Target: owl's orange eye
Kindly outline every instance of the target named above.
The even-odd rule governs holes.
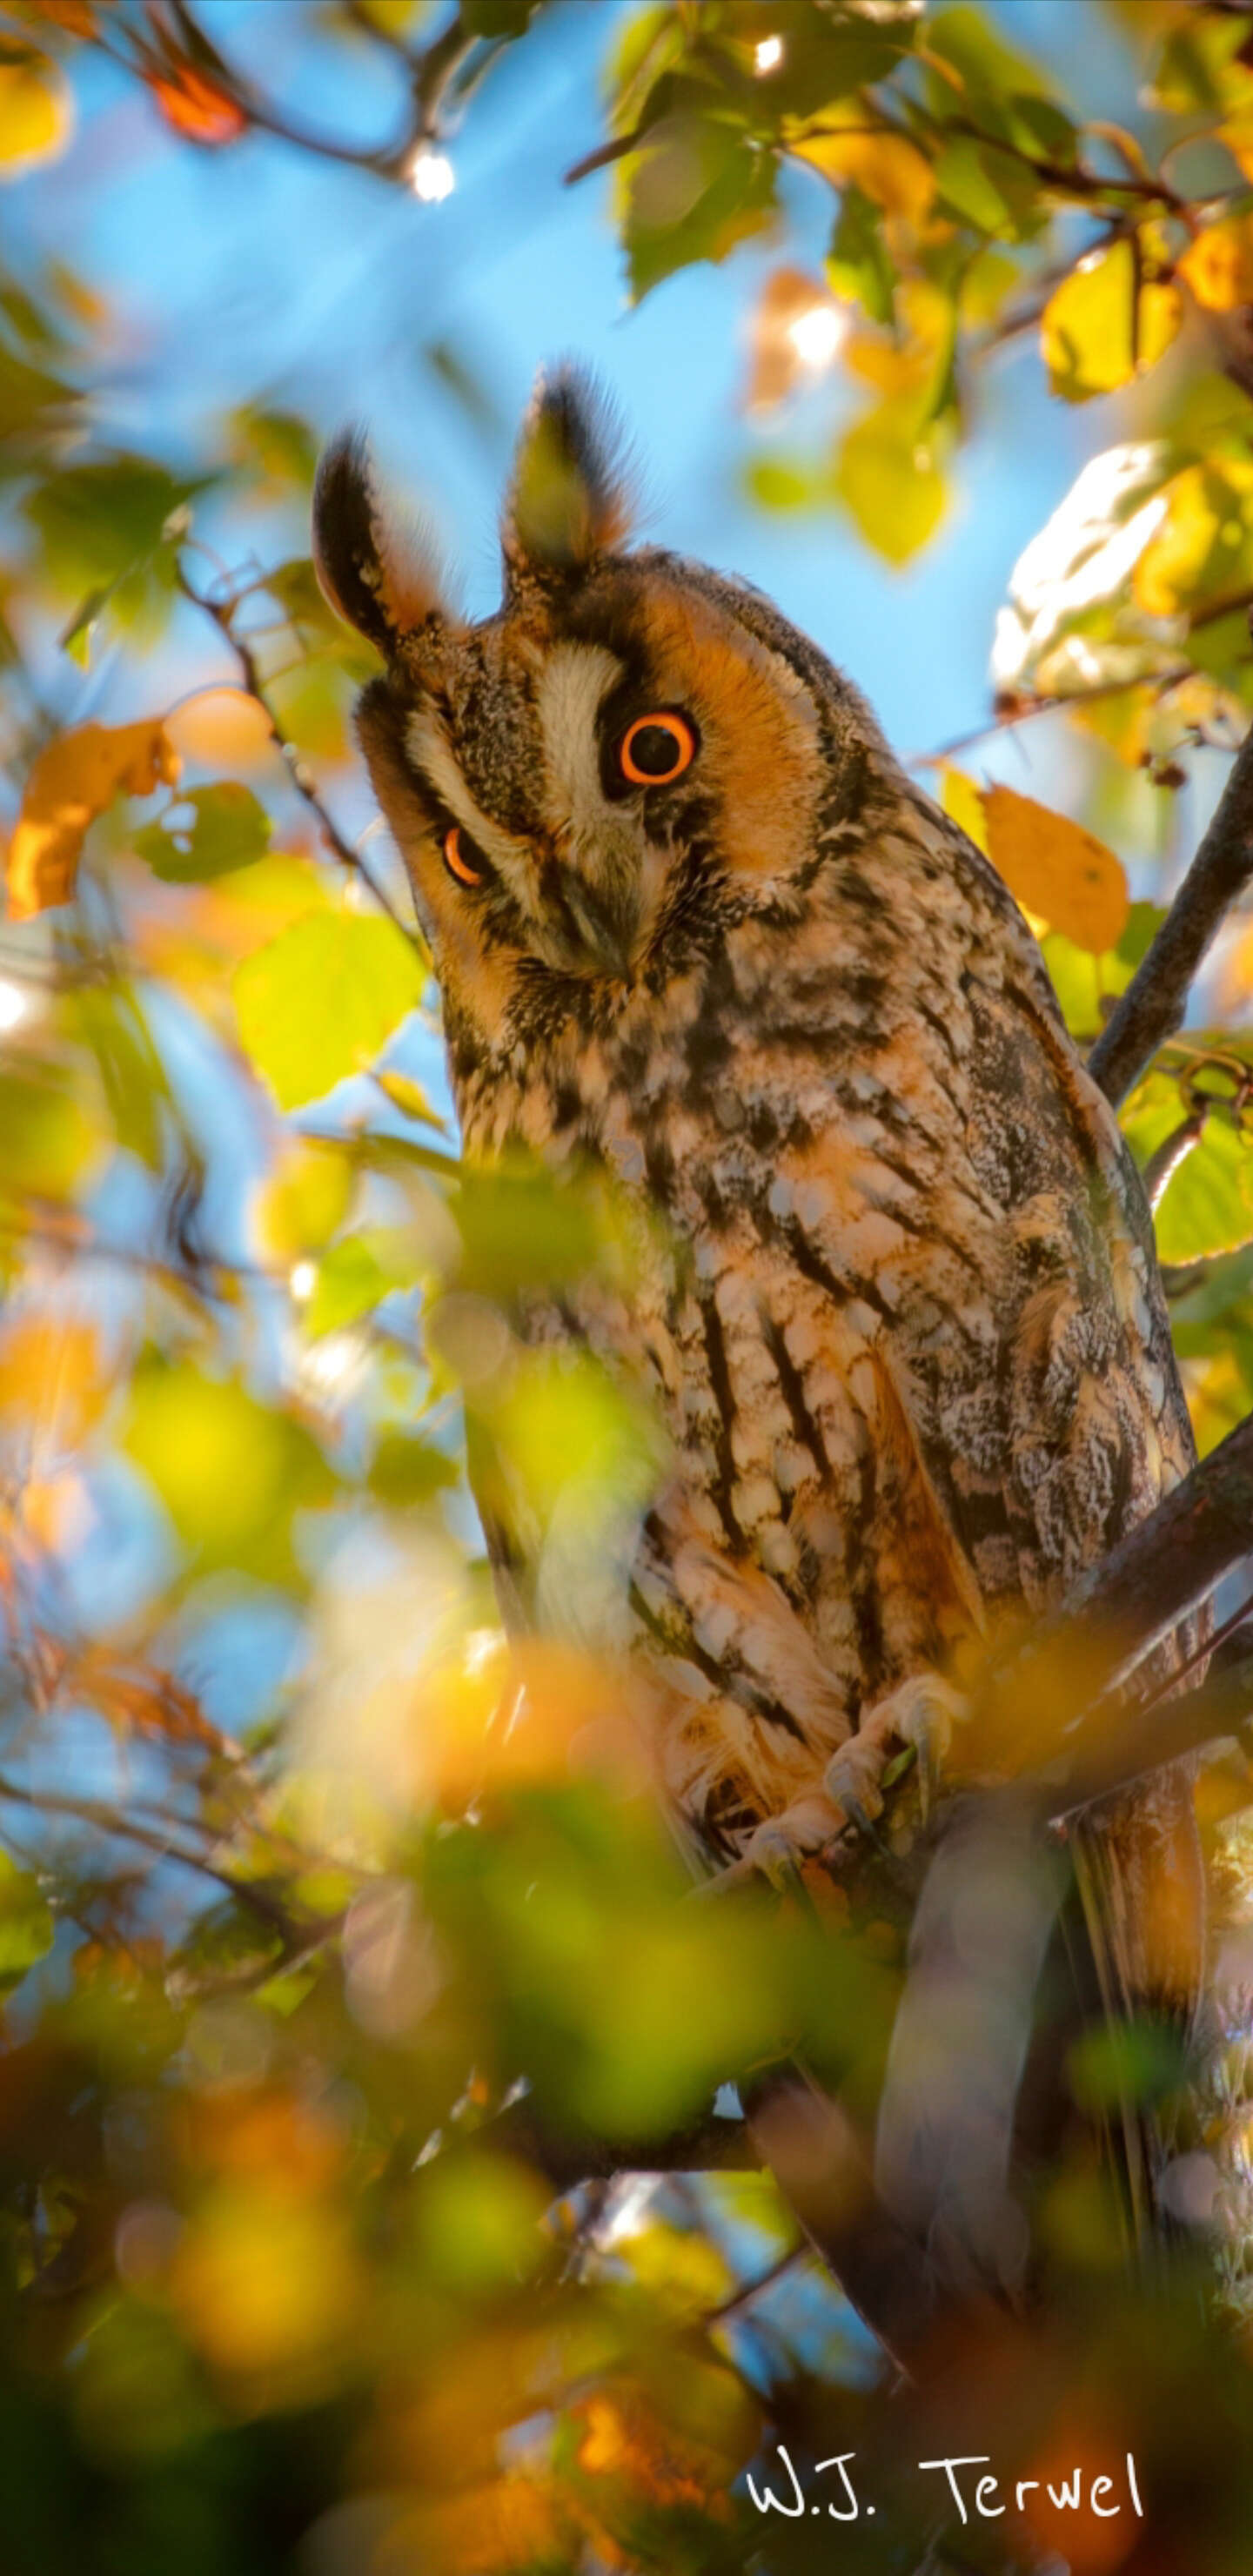
[[[644,786],[667,784],[679,777],[693,761],[697,747],[695,731],[685,717],[672,711],[656,711],[639,718],[630,725],[618,749],[622,772],[627,780]]]
[[[473,865],[464,853],[461,828],[454,824],[445,831],[442,845],[444,861],[451,875],[462,885],[473,888],[483,884],[483,871]]]

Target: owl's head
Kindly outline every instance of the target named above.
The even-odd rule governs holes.
[[[387,671],[364,690],[357,723],[376,793],[402,853],[442,986],[455,1054],[494,1055],[536,1023],[588,1008],[589,989],[657,988],[732,918],[794,901],[825,841],[851,824],[886,753],[866,706],[820,653],[754,590],[656,548],[628,548],[626,489],[600,403],[578,376],[565,372],[541,384],[523,429],[503,523],[504,595],[501,609],[478,625],[463,621],[444,597],[430,552],[387,513],[359,437],[344,436],[323,457],[315,501],[315,557],[328,600],[380,649]]]

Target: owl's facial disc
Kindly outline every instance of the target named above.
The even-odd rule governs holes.
[[[595,641],[538,639],[497,624],[468,637],[446,658],[442,689],[423,696],[404,721],[405,760],[431,819],[421,850],[410,847],[410,866],[438,950],[450,903],[471,908],[480,934],[563,972],[631,980],[652,935],[673,854],[669,792],[699,758],[699,731],[693,715],[640,697],[618,655]]]

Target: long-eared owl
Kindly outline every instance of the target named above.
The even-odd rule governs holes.
[[[562,1308],[562,1331],[592,1334],[649,1387],[669,1435],[668,1479],[637,1532],[629,1611],[654,1689],[659,1765],[670,1799],[711,1860],[829,1843],[925,1710],[932,1724],[955,1655],[1006,1615],[1042,1610],[1154,1505],[1194,1456],[1140,1186],[1113,1116],[1066,1034],[1035,939],[990,863],[899,767],[856,688],[758,590],[664,550],[627,545],[624,493],[593,397],[567,372],[542,385],[524,430],[503,529],[504,605],[469,625],[443,601],[428,556],[386,518],[359,439],[342,438],[323,459],[316,504],[316,555],[327,596],[381,649],[387,670],[362,695],[358,728],[377,796],[404,858],[441,987],[450,1072],[468,1158],[522,1145],[557,1166],[606,1165],[673,1248],[621,1310]],[[1188,1976],[1196,1856],[1188,1783],[1170,1777],[1124,1806],[1110,1886],[1114,1954],[1129,1992]]]

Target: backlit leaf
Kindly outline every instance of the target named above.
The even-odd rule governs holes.
[[[306,1311],[307,1330],[315,1338],[355,1322],[375,1308],[393,1289],[414,1287],[422,1269],[420,1249],[414,1239],[397,1229],[375,1228],[348,1236],[325,1253],[318,1263],[315,1283]]]
[[[685,115],[661,121],[627,166],[623,227],[632,296],[636,302],[665,277],[698,260],[721,261],[738,242],[769,224],[775,202],[775,165],[772,155],[754,146],[743,131],[709,118]]]
[[[999,784],[984,792],[989,857],[1021,904],[1083,948],[1098,953],[1116,946],[1128,919],[1129,897],[1125,873],[1120,862],[1098,838],[1071,820]]]
[[[838,451],[833,486],[869,543],[893,565],[907,562],[931,537],[943,516],[947,489],[931,443],[918,430],[915,404],[890,400],[878,407],[846,433]]]
[[[841,189],[851,181],[885,213],[919,224],[928,214],[935,192],[935,175],[923,151],[905,136],[893,132],[867,133],[864,115],[853,109],[846,124],[811,126],[785,138],[791,156],[803,159]]]
[[[242,1566],[256,1576],[281,1578],[291,1570],[290,1518],[296,1509],[325,1506],[335,1495],[335,1479],[313,1437],[294,1419],[263,1404],[236,1378],[212,1378],[190,1364],[152,1360],[138,1371],[132,1385],[124,1438],[124,1448],[157,1490],[177,1534],[201,1570],[224,1565]]]
[[[1042,317],[1041,346],[1053,390],[1066,400],[1078,402],[1115,389],[1155,364],[1175,337],[1182,321],[1182,298],[1172,281],[1144,277],[1142,260],[1132,243],[1125,239],[1085,256],[1049,298]]]
[[[247,1052],[285,1110],[322,1096],[340,1080],[369,1064],[420,1000],[425,976],[415,951],[390,922],[341,911],[307,915],[241,963],[233,987],[241,1037]]]
[[[871,320],[887,325],[894,321],[896,269],[885,243],[880,213],[858,186],[851,184],[844,191],[826,263],[829,282],[836,295],[857,299]]]
[[[93,724],[57,737],[40,752],[28,777],[7,860],[7,882],[10,917],[18,921],[72,899],[85,835],[92,821],[118,794],[147,795],[160,783],[172,784],[178,776],[178,758],[159,720],[115,728]]]
[[[1182,1265],[1233,1251],[1253,1240],[1253,1136],[1219,1112],[1210,1116],[1201,1138],[1173,1172],[1154,1214],[1159,1257],[1163,1263]]]
[[[34,1873],[19,1868],[7,1853],[0,1851],[0,1991],[11,1991],[52,1946],[55,1933],[54,1919]]]
[[[91,1161],[100,1141],[62,1068],[17,1063],[0,1074],[0,1190],[55,1201],[67,1198]]]
[[[290,1262],[321,1247],[336,1231],[348,1213],[357,1181],[351,1156],[337,1145],[301,1138],[272,1165],[254,1206],[254,1230],[264,1256],[282,1262]]]

